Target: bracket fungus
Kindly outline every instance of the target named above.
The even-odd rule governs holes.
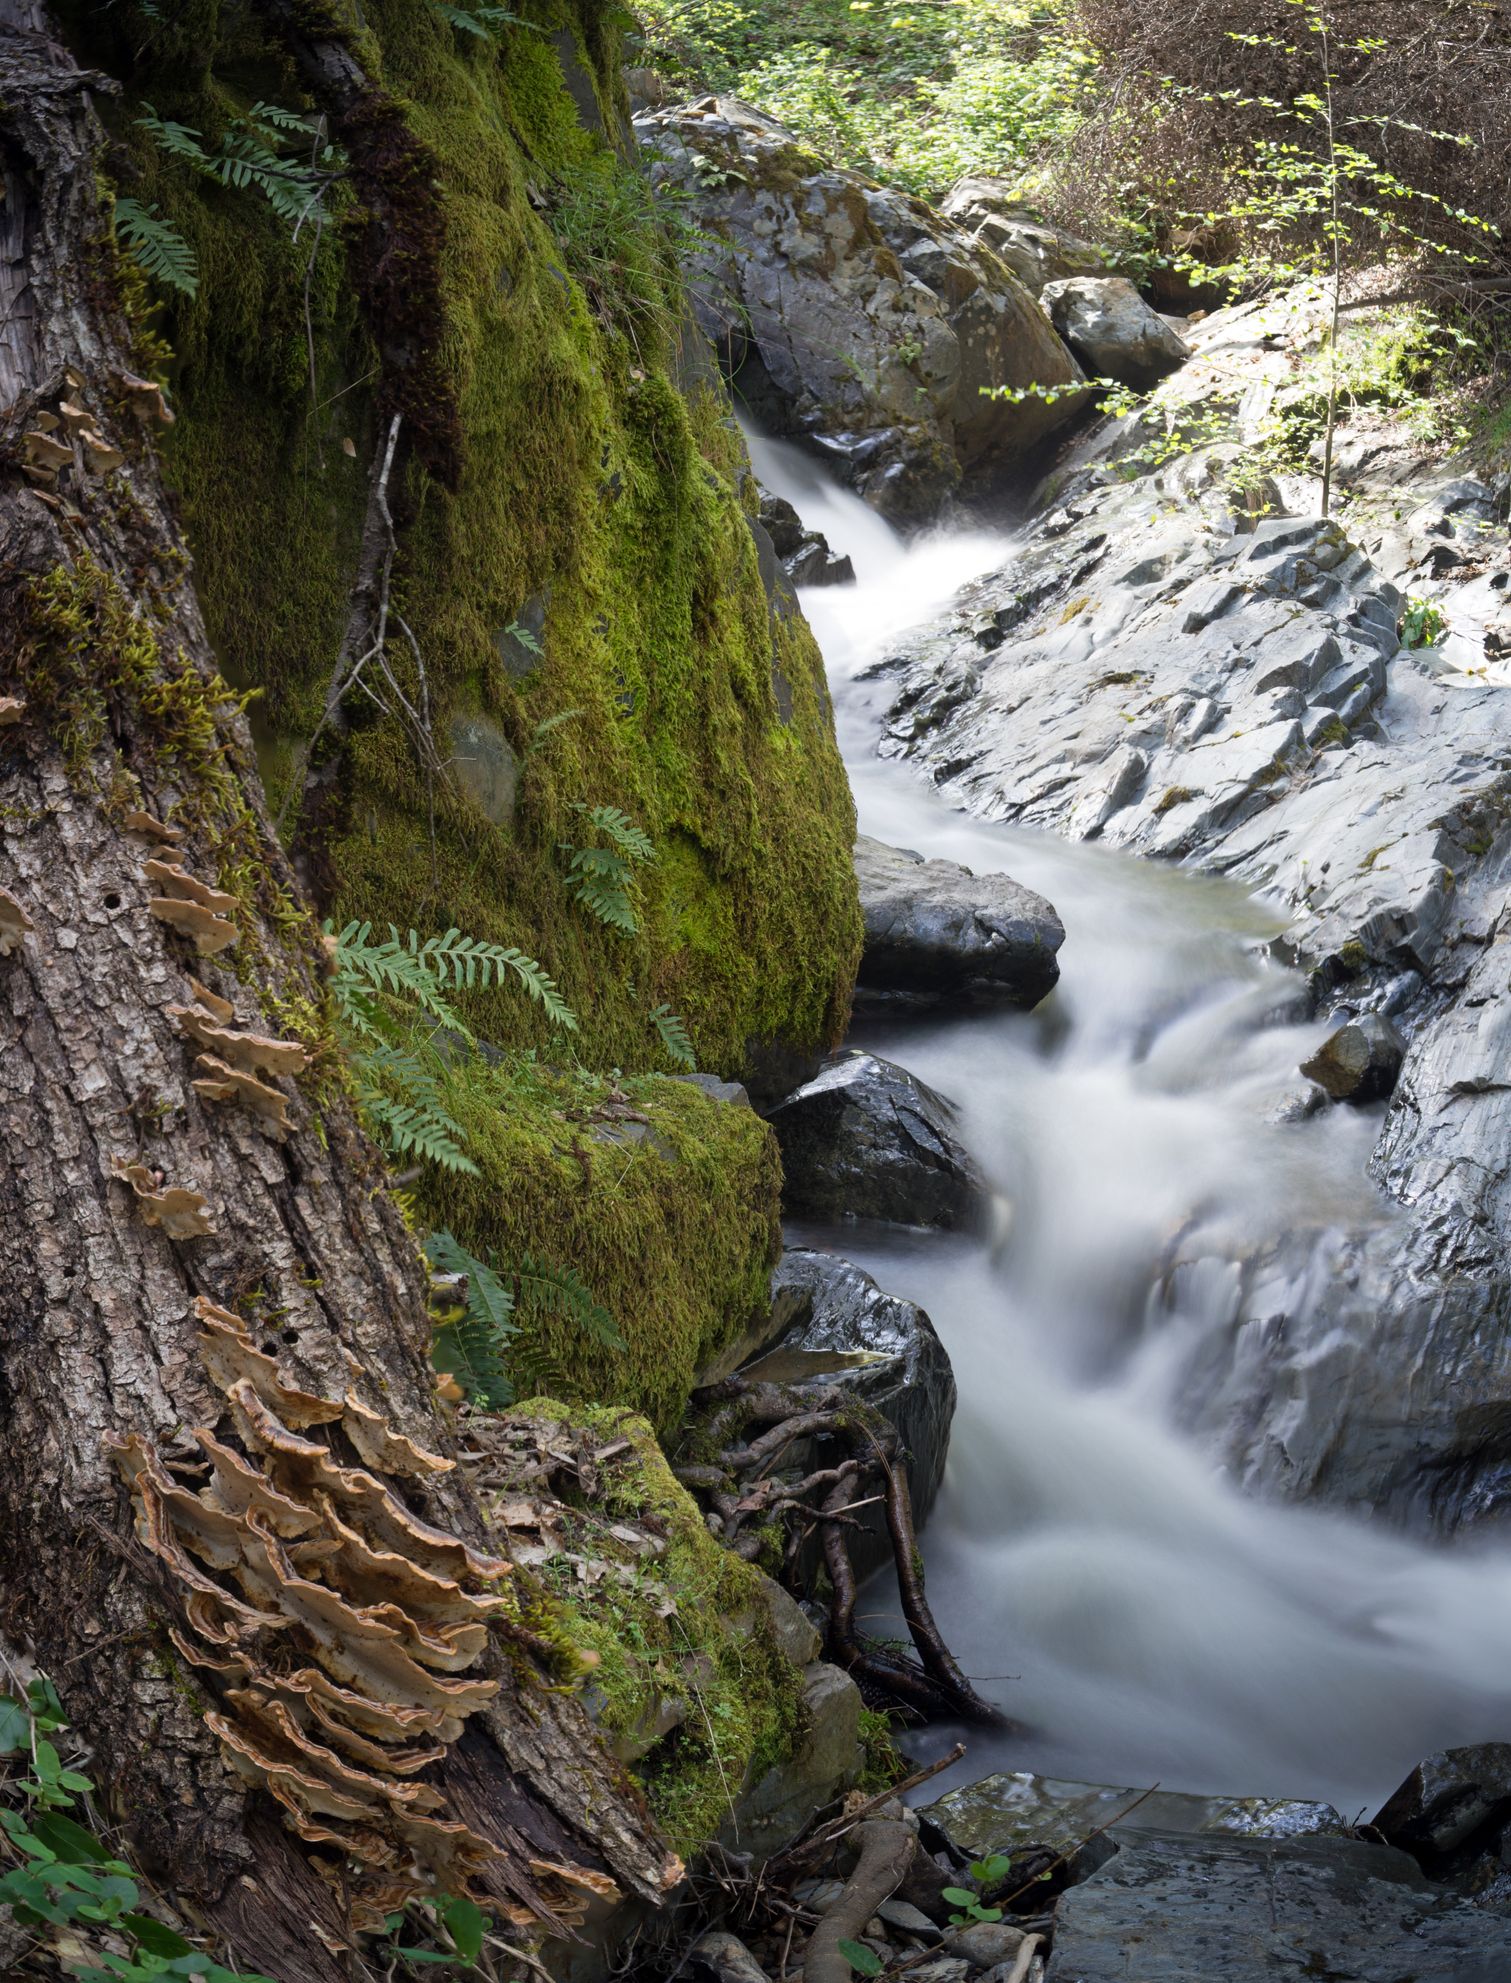
[[[0,958],[7,957],[20,946],[25,935],[34,932],[35,926],[24,907],[9,891],[0,887]]]
[[[165,844],[177,844],[183,837],[181,829],[165,823],[143,809],[130,809],[124,814],[123,825],[129,831],[140,833]]]
[[[145,1223],[163,1230],[170,1239],[181,1240],[213,1235],[215,1231],[208,1204],[202,1195],[192,1188],[168,1186],[144,1164],[115,1159],[111,1166],[114,1177],[130,1186]]]
[[[514,1896],[529,1892],[566,1917],[580,1907],[580,1893],[604,1890],[604,1875],[533,1859],[498,1878],[505,1851],[446,1814],[443,1789],[419,1778],[499,1692],[497,1682],[476,1670],[492,1618],[512,1605],[502,1585],[512,1566],[414,1517],[376,1470],[348,1466],[327,1439],[341,1435],[376,1469],[413,1476],[445,1472],[453,1463],[421,1449],[353,1394],[322,1399],[293,1385],[235,1315],[201,1296],[195,1303],[204,1367],[226,1407],[238,1445],[205,1426],[192,1433],[207,1464],[169,1463],[137,1432],[108,1441],[132,1497],[137,1540],[163,1564],[182,1599],[182,1619],[170,1627],[172,1642],[215,1701],[206,1718],[232,1771],[276,1800],[293,1830],[321,1853],[320,1870],[351,1899],[353,1926],[370,1933],[409,1899],[441,1892],[460,1897],[484,1881],[479,1897],[521,1923],[532,1917]]]
[[[144,861],[143,873],[162,892],[148,899],[149,912],[189,936],[201,954],[215,954],[229,946],[238,937],[235,923],[227,919],[238,906],[238,899],[193,877],[178,863],[154,857]]]
[[[22,722],[27,706],[24,699],[7,696],[0,696],[0,728],[12,727]]]
[[[203,996],[197,993],[197,1007],[169,1006],[168,1015],[186,1037],[222,1062],[243,1073],[262,1071],[278,1075],[298,1075],[308,1064],[308,1051],[299,1043],[232,1029],[204,1004]],[[217,1007],[227,1007],[228,1001],[216,999]]]
[[[166,427],[174,424],[175,416],[166,401],[162,387],[156,383],[125,371],[116,371],[111,374],[111,382],[130,410],[138,417]]]

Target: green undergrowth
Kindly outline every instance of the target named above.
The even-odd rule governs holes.
[[[589,1582],[565,1561],[542,1566],[543,1581],[562,1605],[567,1637],[598,1660],[587,1688],[587,1704],[608,1736],[623,1738],[651,1728],[667,1702],[681,1719],[629,1766],[673,1848],[688,1857],[717,1833],[739,1790],[791,1756],[806,1728],[799,1673],[776,1644],[758,1572],[722,1548],[708,1532],[697,1505],[673,1476],[647,1422],[626,1410],[574,1408],[535,1398],[515,1408],[517,1415],[584,1426],[601,1438],[629,1438],[633,1454],[604,1464],[602,1492],[576,1529],[566,1515],[568,1545],[587,1556],[600,1554],[602,1521],[618,1516],[659,1534],[666,1547],[630,1575],[611,1574]]]
[[[842,1032],[861,937],[849,861],[853,818],[814,642],[788,605],[767,601],[741,499],[744,451],[716,389],[675,383],[694,376],[673,255],[646,192],[619,152],[618,30],[604,10],[567,0],[523,0],[525,26],[475,38],[413,0],[379,0],[364,9],[360,50],[439,163],[444,367],[461,415],[463,469],[454,495],[411,466],[390,491],[400,542],[391,601],[418,643],[442,775],[428,781],[404,723],[353,690],[351,740],[332,813],[318,823],[333,916],[436,928],[454,925],[537,956],[583,1019],[577,1051],[599,1066],[669,1066],[648,1012],[664,1003],[686,1021],[700,1065],[736,1074],[766,1046],[825,1047]],[[194,249],[198,293],[165,298],[152,326],[174,353],[164,369],[180,417],[163,444],[210,630],[229,681],[263,691],[252,713],[274,809],[293,804],[344,628],[377,429],[374,354],[345,261],[353,194],[337,184],[323,225],[292,233],[263,200],[193,175],[136,122],[146,105],[203,133],[207,145],[255,100],[310,112],[293,67],[250,15],[199,8],[156,28],[128,7],[75,15],[81,41],[130,85],[109,112],[117,190],[158,209]],[[582,806],[617,806],[650,836],[658,858],[640,875],[637,933],[603,928],[574,900],[563,876]],[[496,993],[480,1001],[479,1027],[505,1046],[546,1048],[550,1029],[517,1001]],[[388,665],[417,706],[421,681],[411,649],[395,632]]]
[[[960,0],[922,7],[905,0],[795,0],[779,9],[760,0],[642,0],[643,60],[659,69],[680,94],[709,90],[740,95],[776,116],[835,162],[935,199],[956,179],[974,171],[1017,177],[1071,130],[1097,71],[1094,53],[1066,29],[1059,0]]]
[[[443,1173],[430,1166],[413,1189],[426,1223],[452,1232],[471,1252],[506,1264],[526,1257],[571,1264],[625,1340],[621,1351],[585,1336],[569,1313],[531,1312],[507,1350],[517,1388],[540,1388],[571,1401],[609,1399],[643,1413],[665,1437],[679,1424],[696,1371],[767,1312],[770,1270],[779,1249],[779,1161],[770,1129],[747,1107],[712,1100],[690,1082],[658,1075],[605,1078],[580,1070],[557,1070],[522,1059],[457,1062],[441,1079],[445,1105],[463,1129],[476,1174]]]

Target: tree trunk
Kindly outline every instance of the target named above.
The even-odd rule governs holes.
[[[144,1866],[192,1900],[241,1961],[291,1983],[356,1974],[353,1935],[386,1897],[461,1878],[508,1920],[555,1923],[609,1879],[654,1900],[681,1871],[571,1696],[543,1687],[530,1657],[529,1602],[479,1555],[489,1544],[466,1487],[417,1449],[446,1449],[428,1362],[424,1268],[346,1098],[324,1026],[320,935],[267,821],[241,709],[219,679],[153,457],[150,424],[162,403],[134,372],[96,169],[102,135],[90,97],[113,86],[78,69],[35,0],[0,3],[0,870],[0,1631],[33,1650],[95,1751],[95,1776]],[[420,1773],[379,1723],[390,1710],[441,1753]],[[412,1528],[430,1571],[407,1598],[393,1537]],[[409,1676],[385,1696],[366,1670]],[[488,1632],[465,1623],[497,1606]]]

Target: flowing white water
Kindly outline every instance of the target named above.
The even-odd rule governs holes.
[[[855,562],[858,585],[806,591],[803,604],[824,649],[862,832],[985,871],[1004,870],[1052,899],[1067,928],[1060,987],[1038,1012],[862,1026],[855,1038],[907,1066],[962,1106],[965,1138],[1012,1207],[1007,1236],[993,1244],[874,1228],[794,1236],[833,1246],[927,1309],[953,1357],[961,1397],[944,1491],[924,1540],[932,1603],[953,1651],[1032,1736],[968,1737],[967,1777],[1000,1767],[1204,1792],[1328,1798],[1350,1815],[1372,1810],[1419,1758],[1446,1744],[1511,1738],[1511,1558],[1503,1551],[1436,1548],[1351,1518],[1245,1499],[1177,1425],[1177,1386],[1194,1350],[1230,1354],[1239,1255],[1282,1235],[1315,1234],[1311,1266],[1290,1290],[1293,1311],[1328,1270],[1330,1228],[1392,1216],[1364,1175],[1378,1120],[1346,1109],[1289,1125],[1268,1119],[1322,1028],[1284,1021],[1294,982],[1261,953],[1284,919],[1235,886],[952,813],[913,771],[875,758],[877,693],[858,677],[900,633],[944,611],[959,585],[1002,562],[1007,540],[983,533],[908,544],[794,448],[749,435],[758,475]]]

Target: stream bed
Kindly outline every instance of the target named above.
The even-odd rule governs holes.
[[[1372,1812],[1419,1758],[1448,1745],[1511,1737],[1511,1554],[1504,1545],[1428,1543],[1353,1517],[1246,1497],[1182,1427],[1182,1395],[1193,1369],[1246,1354],[1236,1261],[1284,1240],[1287,1269],[1271,1313],[1304,1313],[1333,1272],[1339,1234],[1398,1216],[1366,1173],[1383,1110],[1338,1108],[1285,1120],[1302,1062],[1328,1029],[1307,1019],[1299,981],[1269,955],[1285,914],[1232,883],[949,811],[916,772],[877,758],[877,689],[864,678],[899,633],[945,612],[958,586],[1003,562],[1007,537],[967,533],[908,543],[794,447],[748,435],[757,475],[855,563],[857,584],[804,590],[803,604],[823,648],[862,833],[982,871],[1002,870],[1051,899],[1067,927],[1058,989],[1035,1011],[901,1019],[861,1012],[851,1040],[901,1063],[958,1104],[963,1137],[1001,1196],[990,1240],[865,1226],[793,1230],[792,1239],[837,1250],[928,1311],[954,1362],[960,1394],[945,1485],[923,1542],[933,1609],[960,1662],[1029,1734],[966,1732],[968,1758],[926,1794],[999,1768],[1204,1793],[1325,1798],[1349,1817]],[[963,1732],[936,1727],[911,1745],[928,1757]],[[1288,1401],[1277,1395],[1265,1409],[1282,1423]],[[871,1628],[888,1629],[882,1594]]]

